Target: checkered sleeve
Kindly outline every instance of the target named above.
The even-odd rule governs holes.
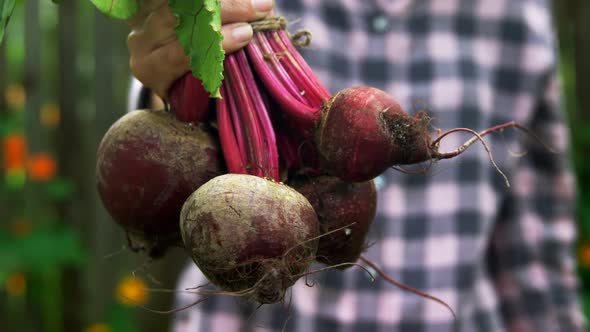
[[[573,218],[574,182],[567,163],[567,130],[558,106],[558,86],[553,71],[542,75],[538,101],[532,109],[527,125],[557,150],[555,154],[550,153],[536,142],[523,138],[522,146],[527,153],[525,157],[519,158],[511,177],[512,187],[502,203],[495,229],[492,235],[489,258],[494,283],[499,299],[499,305],[507,331],[583,331],[583,322],[576,293],[577,287],[572,249],[575,241],[575,224]]]

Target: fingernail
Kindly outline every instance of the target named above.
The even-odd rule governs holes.
[[[265,14],[272,10],[273,6],[273,0],[252,0],[252,5],[255,10],[258,14]]]
[[[231,33],[234,40],[238,42],[244,42],[248,41],[252,38],[253,32],[252,27],[248,24],[245,24],[234,27]]]

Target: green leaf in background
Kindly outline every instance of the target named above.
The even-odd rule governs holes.
[[[70,198],[74,191],[74,185],[72,182],[62,178],[56,178],[49,182],[46,186],[46,191],[48,198],[49,198],[55,201],[62,201]]]
[[[6,173],[5,176],[5,184],[7,189],[15,191],[15,190],[19,190],[23,188],[26,182],[27,176],[26,171],[23,169],[14,169],[16,170],[11,170]]]
[[[222,46],[222,41],[223,37],[221,33],[220,0],[170,0],[169,4],[173,13],[178,19],[178,24],[176,30],[179,41],[190,59],[190,67],[194,76],[201,80],[205,89],[208,91],[211,97],[217,98],[221,97],[219,88],[223,79],[223,63],[225,56]]]
[[[121,304],[117,302],[113,302],[110,306],[108,311],[107,318],[108,325],[112,332],[137,332],[138,330],[135,326],[133,318],[134,310],[132,307]]]
[[[78,233],[72,229],[64,227],[39,227],[31,233],[22,238],[15,238],[4,233],[0,234],[0,283],[4,281],[9,274],[15,271],[29,271],[33,273],[41,273],[44,269],[59,266],[77,265],[83,263],[86,258]]]
[[[135,0],[90,0],[100,11],[109,16],[120,19],[126,19],[132,16],[136,13],[138,9],[138,5],[139,1]]]
[[[0,0],[0,42],[2,41],[6,27],[8,23],[14,9],[16,1],[14,0]]]

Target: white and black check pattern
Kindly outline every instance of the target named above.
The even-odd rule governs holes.
[[[584,323],[578,303],[573,250],[576,232],[573,217],[574,182],[566,157],[568,135],[558,105],[555,45],[548,0],[277,0],[278,12],[293,21],[290,30],[305,27],[313,32],[312,46],[301,52],[332,93],[352,85],[369,85],[387,90],[409,113],[425,109],[434,119],[433,125],[445,129],[464,127],[479,130],[514,119],[531,128],[559,151],[554,155],[512,129],[488,137],[495,159],[511,181],[508,189],[479,144],[457,159],[439,163],[426,175],[407,175],[392,170],[379,178],[379,210],[370,235],[372,245],[366,254],[396,280],[446,300],[458,313],[460,331],[549,331],[582,331]],[[291,307],[265,305],[253,315],[256,305],[236,298],[217,297],[177,314],[172,330],[176,332],[281,331],[319,332],[340,331],[451,331],[453,322],[449,312],[439,304],[400,290],[379,279],[374,283],[362,270],[351,268],[344,272],[332,271],[314,275],[315,287],[308,287],[301,281],[292,289]],[[205,284],[205,279],[191,263],[181,279],[178,290]],[[441,150],[452,150],[469,136],[457,133],[444,139]],[[184,293],[177,295],[177,307],[193,302],[197,296]],[[528,152],[518,157],[514,152]]]

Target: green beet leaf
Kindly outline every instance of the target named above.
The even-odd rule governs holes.
[[[120,19],[126,19],[132,16],[137,12],[139,0],[90,0],[100,11],[109,16]]]
[[[2,41],[5,31],[7,25],[14,9],[16,1],[14,0],[0,0],[0,42]]]
[[[222,46],[222,41],[223,37],[221,33],[220,0],[170,0],[169,3],[171,10],[178,19],[178,24],[176,28],[176,32],[180,43],[190,59],[190,67],[193,75],[202,81],[203,86],[209,93],[211,97],[220,98],[220,88],[223,77],[223,63],[225,55]]]

